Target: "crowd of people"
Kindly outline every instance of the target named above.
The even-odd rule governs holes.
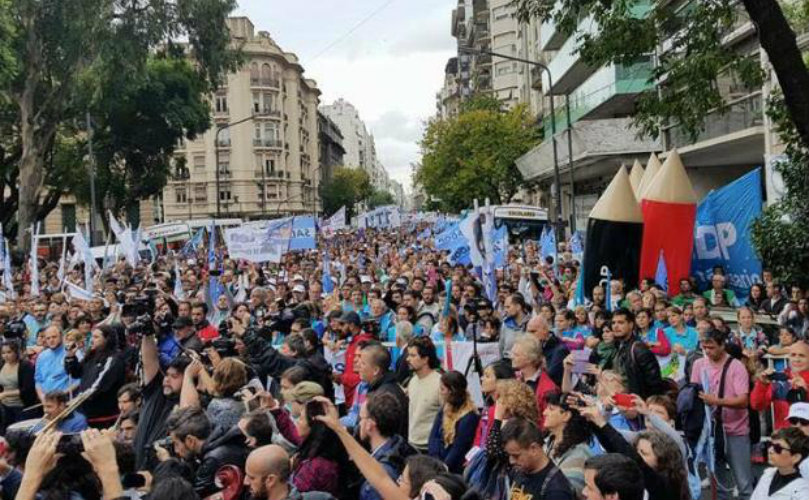
[[[805,289],[781,283],[767,271],[744,299],[730,291],[721,268],[714,269],[709,290],[697,291],[696,279],[683,279],[673,297],[662,284],[646,278],[633,290],[617,279],[601,284],[577,301],[579,263],[561,243],[556,257],[543,259],[533,242],[512,242],[493,297],[486,296],[480,275],[469,266],[454,265],[422,235],[424,226],[386,231],[350,231],[319,242],[318,250],[288,252],[278,264],[230,260],[225,248],[161,252],[133,267],[123,257],[95,274],[97,294],[88,301],[70,295],[63,281],[84,282],[83,263],[64,270],[58,260],[38,264],[39,295],[32,295],[30,262],[10,269],[14,291],[1,306],[0,429],[3,437],[0,482],[3,500],[193,499],[198,498],[422,500],[476,499],[513,500],[754,498],[804,500],[809,497],[809,313]],[[469,343],[498,355],[465,366],[452,359],[458,345]]]

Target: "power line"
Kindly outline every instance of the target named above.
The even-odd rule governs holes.
[[[389,0],[383,4],[358,22],[345,33],[329,44],[316,54],[309,61],[314,61],[334,47],[348,38],[361,27],[397,0]]]

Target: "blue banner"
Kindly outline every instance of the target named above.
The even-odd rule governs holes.
[[[761,169],[757,168],[751,172],[720,189],[710,192],[697,208],[691,271],[702,288],[709,288],[713,266],[722,266],[725,271],[728,286],[740,300],[747,297],[751,284],[761,281],[761,263],[754,249],[751,238],[751,227],[754,220],[760,215],[762,208],[761,179]]]
[[[460,229],[460,224],[456,222],[447,227],[444,231],[434,236],[436,249],[450,251],[449,261],[451,265],[467,265],[471,262],[469,245],[467,240]]]
[[[508,248],[508,228],[503,224],[499,229],[495,229],[493,234],[494,264],[494,268],[504,268],[508,264],[507,260]]]
[[[316,242],[315,238],[316,232],[315,223],[315,219],[313,215],[306,215],[302,216],[295,216],[293,220],[292,229],[292,234],[289,246],[289,251],[300,250],[310,250],[316,248]]]

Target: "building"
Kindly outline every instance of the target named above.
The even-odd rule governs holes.
[[[321,180],[324,181],[331,179],[335,168],[344,165],[344,157],[346,152],[343,146],[343,136],[338,126],[330,119],[318,110],[318,133],[320,152],[320,162]]]
[[[518,46],[520,29],[518,21],[515,16],[515,8],[512,0],[489,0],[491,51],[498,54],[503,54],[515,57],[518,56]],[[491,76],[492,95],[509,108],[517,105],[520,101],[520,85],[522,81],[522,76],[527,70],[524,63],[514,61],[493,56]]]
[[[407,208],[407,204],[408,205],[403,186],[400,182],[394,180],[390,180],[389,185],[388,191],[393,195],[396,205],[402,207]]]
[[[239,70],[228,75],[225,83],[211,98],[215,126],[195,141],[184,141],[176,151],[177,164],[175,174],[163,191],[163,208],[165,221],[216,216],[252,219],[291,213],[319,212],[320,208],[317,192],[321,174],[317,107],[320,93],[315,82],[304,77],[304,69],[295,54],[283,51],[265,30],[255,33],[253,23],[246,16],[227,19],[233,43],[241,48],[245,61]]]

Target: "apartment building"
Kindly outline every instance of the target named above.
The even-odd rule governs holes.
[[[320,162],[321,178],[323,182],[328,181],[332,177],[334,169],[344,164],[344,160],[345,150],[343,146],[343,136],[338,126],[330,119],[318,110],[318,133],[320,149]]]
[[[246,17],[234,17],[227,20],[233,43],[241,48],[246,60],[239,70],[228,75],[225,83],[211,98],[214,122],[211,129],[195,141],[184,141],[176,151],[176,171],[163,192],[163,214],[166,221],[215,216],[254,219],[283,214],[319,212],[320,206],[317,190],[321,177],[319,155],[317,110],[320,92],[315,81],[304,77],[304,69],[295,54],[282,50],[266,31],[255,32],[253,23]]]

